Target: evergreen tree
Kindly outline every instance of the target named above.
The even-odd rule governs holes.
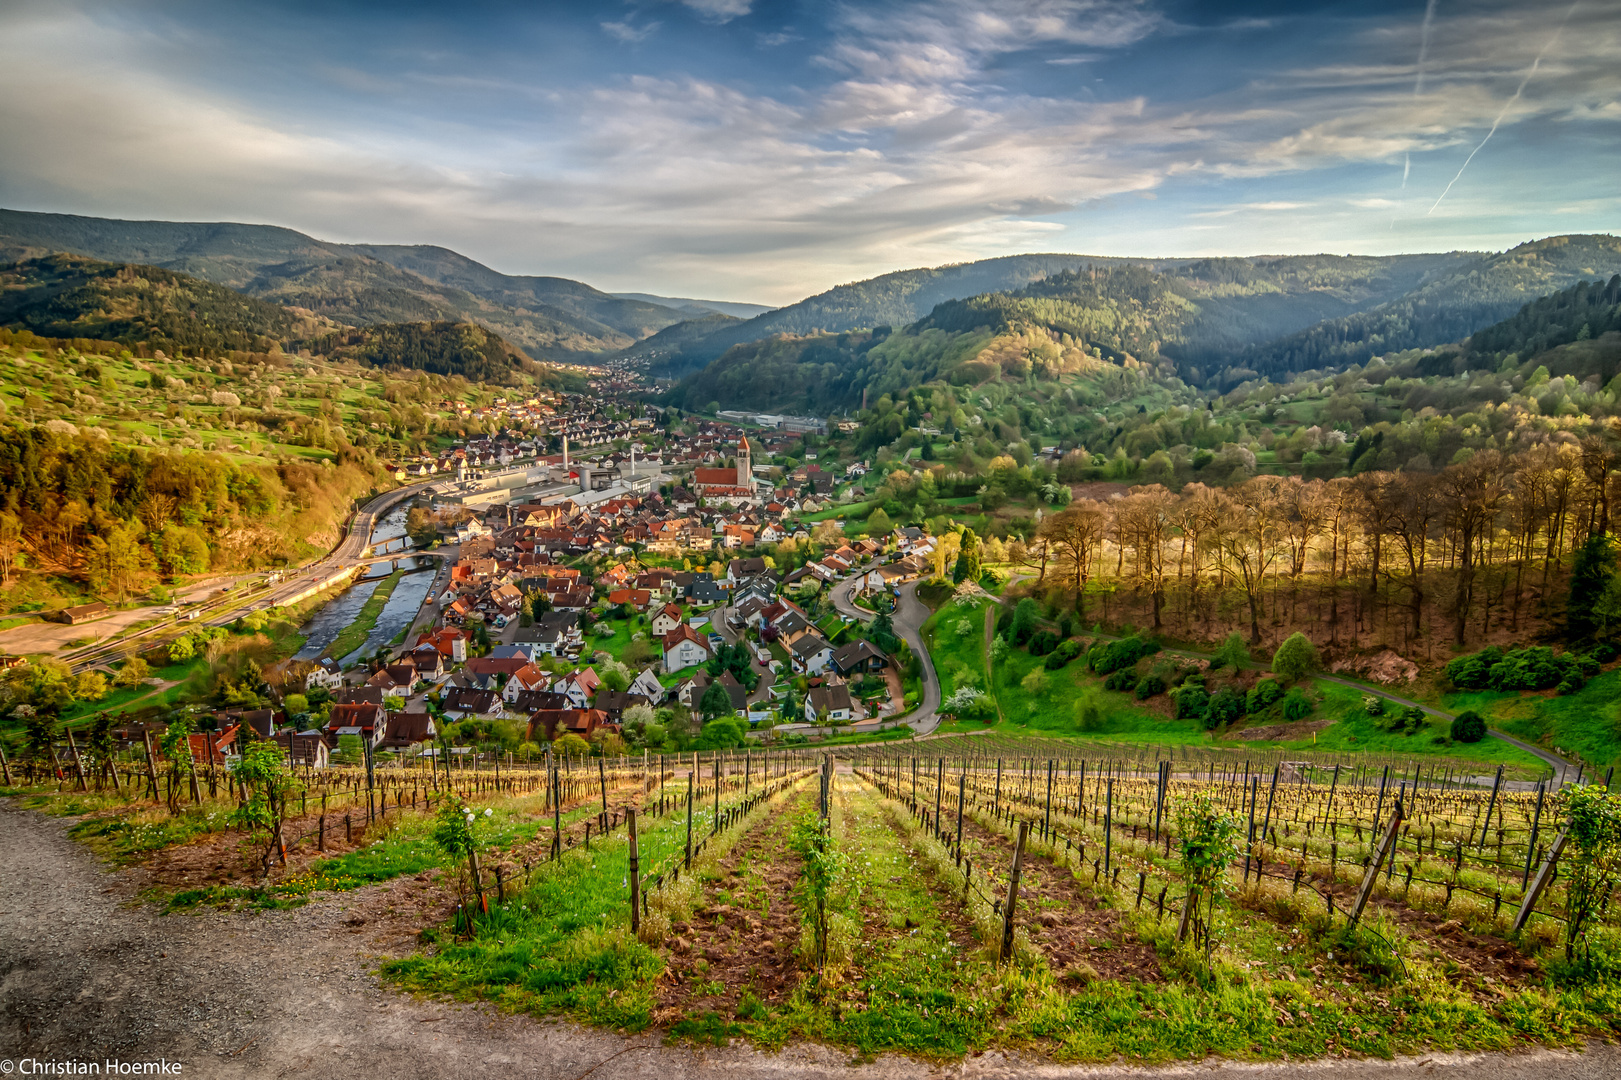
[[[1577,553],[1572,570],[1569,599],[1566,610],[1567,620],[1567,635],[1570,640],[1579,640],[1592,636],[1598,627],[1595,610],[1617,577],[1614,539],[1606,534],[1595,534],[1582,544]]]

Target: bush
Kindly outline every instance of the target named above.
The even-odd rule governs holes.
[[[1101,709],[1093,695],[1088,694],[1077,701],[1074,709],[1077,729],[1083,732],[1095,732],[1101,730],[1104,725],[1104,716]]]
[[[1283,697],[1285,692],[1282,683],[1275,679],[1268,678],[1259,681],[1249,693],[1247,700],[1247,712],[1251,714],[1257,713],[1272,705]]]
[[[1282,713],[1288,721],[1297,721],[1306,717],[1312,712],[1314,707],[1312,702],[1302,689],[1297,686],[1290,689],[1282,700]]]
[[[1134,665],[1139,659],[1160,651],[1157,643],[1132,635],[1114,642],[1100,642],[1093,647],[1090,654],[1090,663],[1093,671],[1101,675],[1107,675]]]
[[[1580,690],[1586,679],[1598,671],[1597,657],[1567,653],[1556,655],[1550,647],[1538,646],[1505,652],[1495,647],[1490,647],[1470,656],[1456,658],[1445,667],[1445,674],[1455,687],[1469,689],[1490,689],[1503,691],[1542,690],[1560,686],[1562,694]]]
[[[1464,743],[1475,743],[1481,741],[1486,735],[1487,727],[1483,718],[1473,710],[1460,713],[1451,722],[1450,734],[1452,739]]]
[[[1058,670],[1065,666],[1085,651],[1085,643],[1078,639],[1070,638],[1060,642],[1054,650],[1048,654],[1044,663],[1044,667],[1049,670]]]
[[[1104,688],[1115,691],[1130,691],[1136,688],[1138,677],[1134,669],[1128,667],[1112,672],[1104,681]]]
[[[1590,655],[1601,664],[1606,664],[1611,662],[1621,655],[1621,646],[1612,641],[1602,641],[1594,646]]]
[[[1027,597],[1018,601],[1007,633],[1012,644],[1023,647],[1029,641],[1038,628],[1039,605],[1035,600]]]
[[[1135,693],[1138,699],[1146,699],[1152,696],[1165,692],[1166,686],[1164,679],[1156,674],[1148,674],[1138,681],[1135,688]]]
[[[1045,656],[1051,654],[1059,642],[1058,635],[1050,630],[1040,630],[1029,638],[1028,650],[1031,656]]]
[[[1383,715],[1385,710],[1384,699],[1377,695],[1365,695],[1362,702],[1365,713],[1369,716],[1375,717]]]
[[[1207,730],[1234,722],[1243,717],[1245,713],[1245,696],[1234,688],[1229,687],[1221,690],[1211,697],[1205,716]]]
[[[1171,696],[1176,708],[1176,719],[1192,718],[1201,718],[1206,715],[1210,701],[1210,697],[1204,686],[1190,683],[1171,691]]]

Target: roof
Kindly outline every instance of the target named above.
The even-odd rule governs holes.
[[[698,645],[707,654],[712,651],[709,643],[688,625],[682,624],[663,637],[662,642],[662,651],[667,653],[678,647],[683,640],[689,640]]]
[[[834,664],[842,670],[850,668],[867,660],[876,658],[887,662],[889,658],[883,651],[867,640],[860,640],[846,645],[836,650],[833,657]]]
[[[832,649],[831,644],[818,634],[807,634],[793,642],[789,647],[795,654],[803,658],[811,657],[824,650]]]
[[[457,688],[450,691],[446,697],[444,707],[446,712],[457,712],[479,714],[486,714],[495,710],[498,697],[493,690],[479,690],[468,688]]]
[[[838,685],[818,687],[810,689],[807,694],[807,700],[815,712],[820,713],[824,708],[829,711],[848,710],[853,708],[847,684]]]

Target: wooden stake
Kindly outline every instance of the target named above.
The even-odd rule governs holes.
[[[1003,931],[998,961],[1005,962],[1011,958],[1014,941],[1014,919],[1022,868],[1022,861],[1030,824],[1021,820],[1012,864],[1008,889],[1003,915]]]

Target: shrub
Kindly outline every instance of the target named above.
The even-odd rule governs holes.
[[[1487,729],[1484,719],[1477,713],[1471,710],[1460,713],[1451,722],[1450,734],[1452,739],[1465,743],[1477,743],[1485,737]]]
[[[1145,699],[1164,692],[1166,688],[1165,680],[1156,674],[1149,674],[1140,679],[1136,684],[1135,693],[1138,699]]]
[[[1113,642],[1096,644],[1091,651],[1090,660],[1092,670],[1101,675],[1107,675],[1135,664],[1139,659],[1159,651],[1157,643],[1132,635]]]
[[[1287,720],[1296,721],[1304,718],[1312,712],[1314,707],[1310,699],[1299,686],[1290,689],[1283,699],[1281,707],[1283,714]]]
[[[1113,672],[1105,679],[1104,684],[1106,689],[1117,691],[1131,691],[1137,686],[1138,677],[1134,669],[1128,667]]]
[[[1257,713],[1272,705],[1283,697],[1285,692],[1282,684],[1278,679],[1261,679],[1249,693],[1247,701],[1247,712],[1251,714]]]
[[[1045,656],[1053,652],[1059,641],[1058,635],[1050,630],[1040,630],[1029,638],[1028,651],[1033,656]]]
[[[1083,732],[1093,732],[1101,730],[1104,725],[1104,716],[1093,694],[1088,694],[1077,701],[1074,709],[1077,729]]]
[[[1506,652],[1492,646],[1470,656],[1456,658],[1446,666],[1445,675],[1456,687],[1470,689],[1490,689],[1504,691],[1539,690],[1560,687],[1563,693],[1576,692],[1598,668],[1595,657],[1565,653],[1556,655],[1550,647],[1538,646]]]
[[[1085,651],[1085,643],[1078,639],[1070,638],[1060,642],[1054,650],[1048,654],[1044,663],[1044,667],[1049,670],[1059,670]]]
[[[1377,695],[1364,695],[1362,702],[1364,710],[1367,715],[1375,717],[1383,715],[1385,710],[1384,699]]]
[[[1595,645],[1590,655],[1601,664],[1606,664],[1614,661],[1621,652],[1621,647],[1612,641],[1602,641]]]
[[[1197,684],[1189,683],[1171,692],[1171,696],[1176,708],[1177,719],[1192,718],[1200,718],[1206,715],[1210,701],[1210,696],[1204,687]]]
[[[1245,696],[1235,688],[1228,687],[1221,690],[1211,697],[1205,716],[1207,730],[1237,721],[1245,714]]]

